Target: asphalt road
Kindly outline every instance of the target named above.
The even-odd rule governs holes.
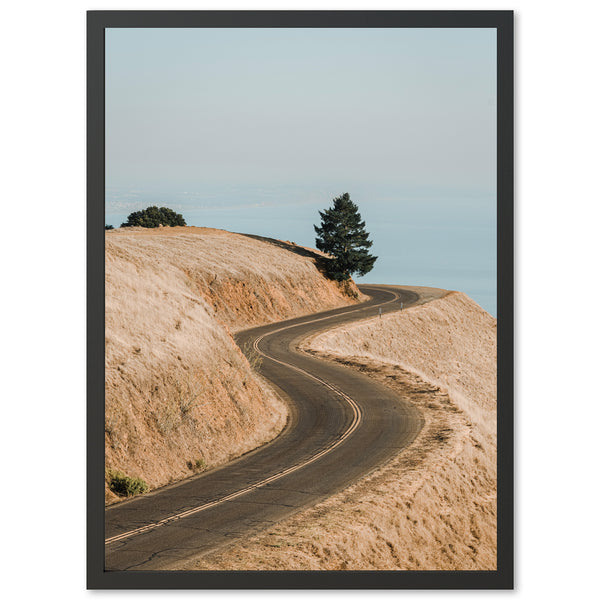
[[[385,387],[357,372],[298,352],[294,349],[301,339],[315,332],[348,322],[400,309],[400,303],[407,307],[420,301],[417,293],[392,286],[361,285],[361,290],[372,298],[368,302],[240,332],[235,340],[245,352],[258,352],[264,356],[260,372],[272,382],[290,405],[290,419],[284,431],[272,442],[220,468],[109,507],[105,514],[105,570],[174,570],[180,562],[231,543],[243,536],[260,531],[346,487],[390,458],[413,441],[423,425],[422,417],[414,407]]]

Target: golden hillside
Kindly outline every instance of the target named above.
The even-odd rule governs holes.
[[[359,370],[396,390],[420,409],[426,423],[414,442],[395,458],[349,488],[225,552],[217,551],[180,566],[187,569],[217,569],[436,570],[495,570],[496,564],[496,320],[463,293],[451,292],[424,305],[331,329],[304,342],[303,349]]]
[[[231,333],[245,328],[357,302],[360,295],[353,283],[344,289],[324,277],[320,271],[321,254],[286,242],[254,238],[219,230],[190,227],[148,229],[133,228],[106,232],[106,326],[105,335],[106,401],[105,442],[107,469],[145,480],[153,488],[190,476],[199,470],[219,465],[272,439],[286,424],[287,409],[263,381],[256,375],[234,342]],[[107,502],[117,498],[107,489]]]

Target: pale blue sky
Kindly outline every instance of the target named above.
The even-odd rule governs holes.
[[[462,289],[495,315],[496,105],[496,37],[494,29],[108,29],[106,35],[106,222],[118,226],[130,212],[153,204],[166,205],[182,213],[190,224],[270,236],[314,246],[313,224],[335,196],[347,191],[358,205],[374,241],[373,252],[380,257],[372,272],[357,282],[410,283]]]

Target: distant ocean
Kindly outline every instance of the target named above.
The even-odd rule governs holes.
[[[464,292],[493,316],[497,317],[496,284],[496,239],[495,216],[490,208],[490,200],[478,200],[477,198],[446,200],[420,198],[416,201],[386,199],[358,202],[359,210],[374,243],[370,251],[378,257],[372,272],[363,277],[354,277],[357,283],[403,284],[436,287]],[[314,225],[320,222],[318,211],[330,206],[332,195],[326,196],[327,200],[285,203],[244,198],[245,202],[221,201],[198,209],[198,202],[179,195],[170,199],[164,195],[141,194],[141,198],[112,200],[107,196],[106,223],[118,227],[132,211],[154,204],[170,207],[183,214],[188,225],[216,228],[292,241],[304,246],[315,247]]]

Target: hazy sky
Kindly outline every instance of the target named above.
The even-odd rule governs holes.
[[[329,206],[333,197],[347,191],[357,203],[375,242],[373,250],[380,258],[371,274],[360,280],[388,283],[421,283],[465,290],[491,312],[495,312],[496,106],[496,35],[494,29],[109,29],[106,33],[106,221],[118,226],[129,212],[154,204],[169,206],[183,213],[188,223],[289,239],[314,247],[313,223],[318,222],[318,210]],[[465,288],[466,277],[484,286],[486,290],[476,293]]]

